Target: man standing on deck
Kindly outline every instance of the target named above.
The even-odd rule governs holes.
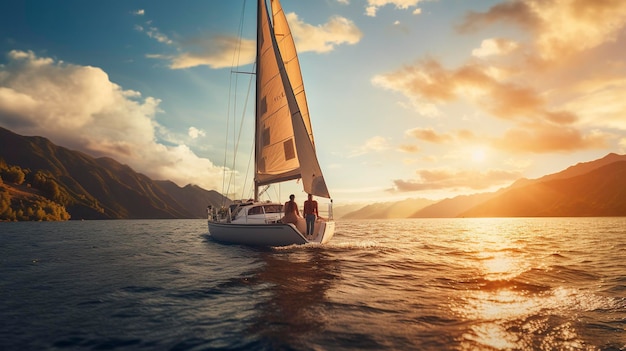
[[[304,203],[304,208],[303,210],[306,221],[306,236],[314,234],[314,227],[317,217],[319,217],[318,209],[318,205],[317,201],[313,200],[313,196],[310,194],[308,194],[308,199]]]

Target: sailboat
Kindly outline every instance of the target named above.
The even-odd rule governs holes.
[[[304,191],[309,194],[327,199],[331,198],[317,158],[308,107],[299,63],[293,38],[279,0],[270,0],[271,19],[266,0],[257,0],[257,49],[256,56],[255,151],[254,200],[236,203],[226,208],[209,210],[208,230],[211,238],[216,241],[226,243],[259,246],[283,246],[313,243],[326,244],[334,235],[335,223],[332,219],[332,199],[327,218],[317,218],[312,235],[306,235],[306,223],[304,218],[298,218],[297,223],[282,223],[283,204],[258,201],[261,187],[291,180],[300,180]]]

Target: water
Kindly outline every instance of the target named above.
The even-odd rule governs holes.
[[[328,246],[311,245],[267,250],[217,244],[209,240],[205,220],[96,221],[49,223],[0,223],[0,349],[5,350],[230,350],[593,350],[626,350],[626,218],[555,218],[546,219],[432,219],[373,221],[338,221],[336,236]]]

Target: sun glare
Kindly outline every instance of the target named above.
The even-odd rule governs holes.
[[[473,161],[477,162],[481,162],[485,161],[486,157],[486,153],[485,149],[481,148],[476,148],[471,151],[471,156]]]

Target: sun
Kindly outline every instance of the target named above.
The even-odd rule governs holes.
[[[471,157],[474,162],[484,162],[486,159],[486,151],[484,148],[480,148],[479,146],[479,148],[475,148],[472,150],[471,151]]]

